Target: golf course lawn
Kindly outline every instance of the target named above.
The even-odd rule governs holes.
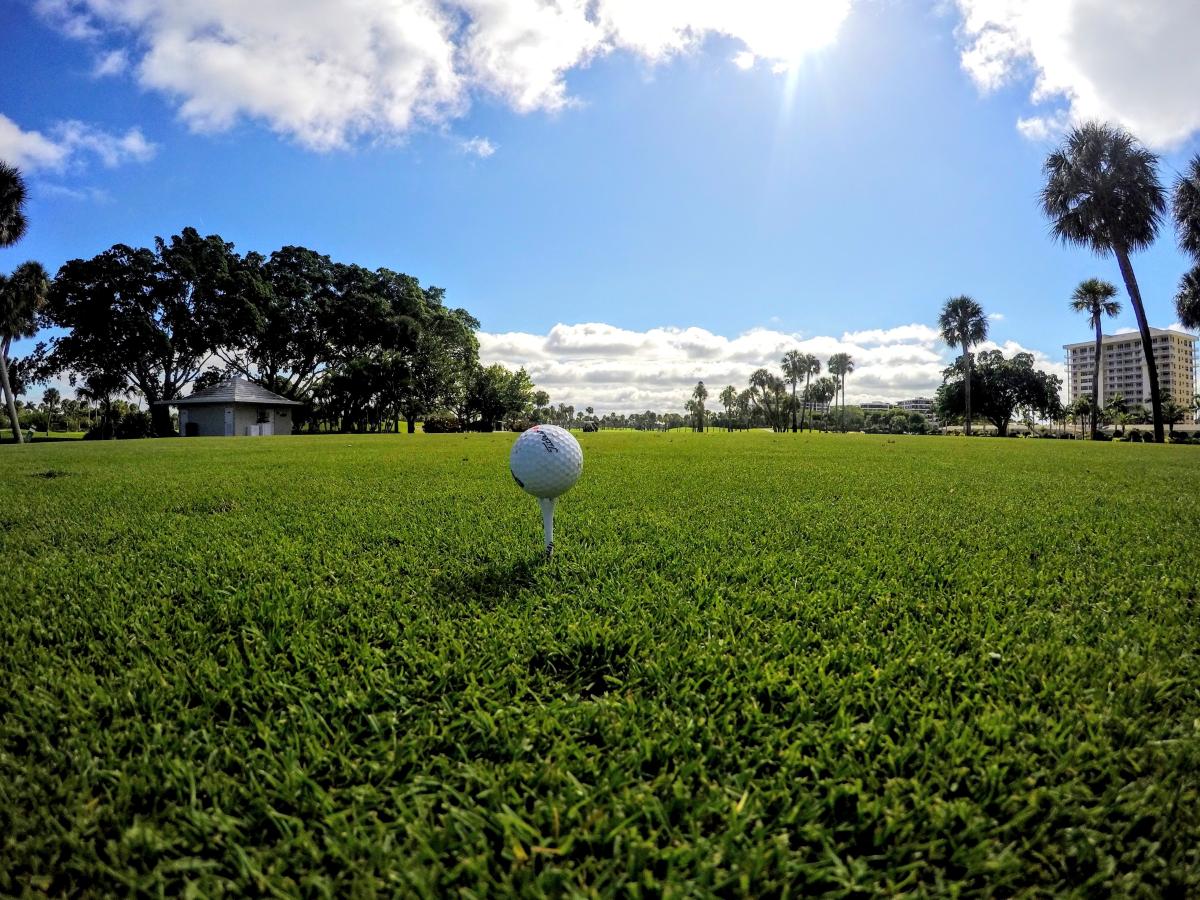
[[[1028,891],[1197,896],[1200,883],[1200,448],[1036,440],[624,432],[582,435],[584,478],[558,505],[555,559],[543,562],[538,504],[515,486],[506,465],[513,434],[344,436],[66,443],[0,449],[0,894],[411,894],[774,894]]]

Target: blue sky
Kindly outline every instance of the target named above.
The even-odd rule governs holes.
[[[694,380],[733,381],[794,345],[816,350],[850,345],[863,361],[847,388],[851,401],[931,392],[950,354],[928,330],[944,297],[968,292],[996,315],[991,334],[1000,346],[1033,349],[1057,366],[1063,343],[1087,337],[1086,323],[1065,302],[1077,281],[1095,275],[1120,282],[1114,262],[1053,244],[1036,205],[1042,161],[1066,121],[1096,115],[1125,123],[1161,153],[1168,179],[1199,148],[1200,108],[1191,100],[1195,60],[1172,50],[1200,39],[1200,12],[1174,0],[1149,1],[1132,37],[1116,5],[1063,1],[1073,14],[1043,16],[1026,0],[937,3],[833,0],[823,4],[665,2],[646,22],[638,4],[614,0],[598,11],[559,0],[547,26],[543,0],[469,0],[444,4],[443,41],[416,42],[418,0],[379,0],[365,25],[396,28],[399,37],[366,64],[328,5],[300,3],[289,29],[247,18],[235,3],[148,3],[45,0],[0,5],[0,51],[17,77],[0,82],[0,157],[16,158],[30,174],[32,230],[21,244],[0,254],[5,269],[32,257],[52,268],[120,242],[143,245],[189,225],[258,251],[300,243],[345,261],[395,268],[440,286],[482,320],[484,356],[527,367],[557,400],[608,408],[670,407]],[[1166,231],[1157,246],[1134,260],[1153,325],[1174,322],[1172,296],[1185,262]],[[1106,72],[1114,54],[1145,54],[1136,75]],[[426,67],[415,87],[405,68],[414,58]],[[215,31],[223,35],[217,51],[203,41]],[[1128,308],[1116,327],[1134,325]]]

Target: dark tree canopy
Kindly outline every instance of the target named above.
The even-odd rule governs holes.
[[[169,408],[154,403],[180,397],[189,384],[202,387],[235,373],[307,405],[297,420],[338,430],[378,430],[404,417],[411,431],[418,417],[441,410],[462,408],[469,379],[478,366],[477,320],[464,310],[446,308],[442,288],[422,286],[416,278],[384,268],[373,270],[341,263],[303,247],[287,246],[267,256],[251,252],[243,257],[218,236],[203,237],[190,227],[168,241],[156,240],[154,250],[118,245],[91,259],[69,261],[59,272],[45,317],[46,323],[70,332],[53,340],[42,364],[44,373],[72,372],[97,382],[133,386],[151,403],[156,434],[171,434]]]
[[[154,250],[117,245],[89,260],[73,260],[63,264],[52,286],[46,317],[50,324],[70,331],[51,341],[48,367],[55,371],[71,371],[87,376],[120,377],[139,391],[151,406],[156,435],[172,434],[168,407],[153,405],[158,401],[176,399],[197,376],[223,338],[224,318],[221,314],[229,294],[236,291],[238,260],[231,245],[216,236],[202,237],[190,227],[168,241],[157,239]]]
[[[1061,381],[1059,377],[1034,368],[1034,357],[1027,353],[1018,353],[1008,360],[997,350],[979,352],[971,369],[972,411],[995,425],[1000,435],[1005,435],[1017,410],[1029,410],[1041,416],[1056,417],[1062,413],[1060,397]],[[938,390],[935,404],[940,418],[944,421],[961,420],[965,414],[965,366],[960,358],[944,372],[945,381]]]
[[[1196,262],[1200,264],[1200,154],[1196,154],[1190,161],[1184,173],[1180,174],[1175,183],[1173,195],[1173,216],[1180,248],[1190,255]]]

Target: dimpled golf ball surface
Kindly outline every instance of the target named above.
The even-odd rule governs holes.
[[[538,425],[522,433],[514,444],[510,456],[510,470],[517,483],[528,493],[539,498],[554,498],[568,491],[580,477],[583,466],[582,450],[574,437],[565,429],[550,425]]]

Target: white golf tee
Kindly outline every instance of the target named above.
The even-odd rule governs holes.
[[[540,498],[539,502],[542,512],[546,552],[547,557],[551,556],[553,551],[554,527],[553,519],[556,500],[553,498]]]

